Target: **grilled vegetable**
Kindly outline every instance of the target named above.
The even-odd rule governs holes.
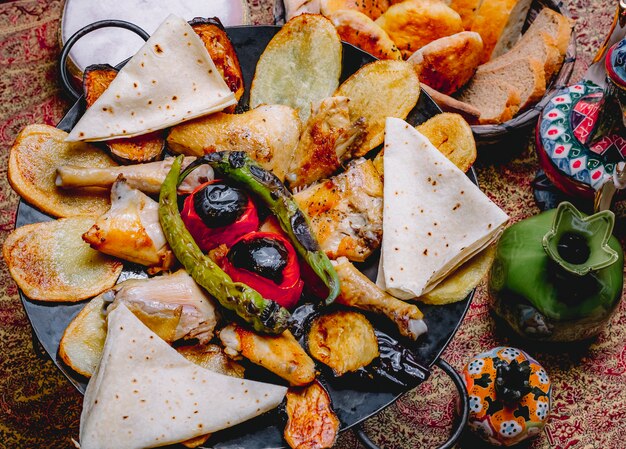
[[[193,29],[203,42],[211,58],[231,91],[235,94],[235,98],[239,101],[244,92],[244,85],[242,72],[236,52],[221,22],[217,17],[205,19],[200,17],[192,19],[189,23]],[[231,106],[224,111],[226,112],[234,112],[235,106]]]
[[[319,245],[312,234],[308,218],[298,207],[291,194],[275,175],[253,162],[245,152],[237,151],[233,152],[220,152],[212,153],[198,159],[188,166],[179,178],[178,183],[182,182],[188,174],[201,164],[210,164],[220,175],[245,186],[266,204],[278,219],[282,229],[286,232],[299,255],[328,289],[328,294],[325,300],[327,304],[332,303],[339,293],[339,279],[326,254],[320,250]]]
[[[120,162],[127,163],[149,162],[158,159],[161,155],[163,151],[165,142],[160,131],[127,139],[123,139],[111,140],[106,143],[112,154],[118,158]],[[83,77],[83,88],[87,107],[91,107],[100,96],[108,87],[119,71],[108,64],[102,65],[91,65],[86,68]]]
[[[320,316],[313,320],[307,338],[307,344],[309,352],[313,357],[331,368],[336,376],[340,376],[348,372],[352,372],[368,365],[379,355],[377,339],[371,324],[361,313],[340,310],[332,313]]]
[[[331,400],[328,393],[320,383],[317,381],[306,387],[302,388],[289,388],[286,397],[286,410],[288,421],[284,431],[284,438],[292,449],[319,449],[330,448],[334,445],[339,431],[340,423],[332,408]]]
[[[257,209],[249,195],[242,189],[220,181],[211,181],[200,186],[190,195],[185,198],[183,210],[181,214],[182,220],[201,250],[206,252],[222,244],[230,247],[241,237],[246,234],[257,230],[259,223]]]
[[[300,270],[295,250],[288,240],[278,234],[255,232],[242,237],[234,244],[227,255],[223,260],[224,271],[235,281],[244,283],[255,289],[266,298],[271,299],[288,309],[294,308],[300,298],[304,284],[300,276]]]
[[[160,222],[167,240],[177,258],[197,283],[204,288],[226,308],[233,311],[243,319],[252,325],[257,331],[277,334],[282,332],[286,329],[290,315],[288,311],[280,306],[275,302],[264,298],[257,292],[244,284],[236,283],[213,262],[209,257],[204,255],[190,234],[185,227],[178,210],[176,189],[183,157],[179,155],[173,163],[172,167],[163,184],[160,195],[159,214]]]

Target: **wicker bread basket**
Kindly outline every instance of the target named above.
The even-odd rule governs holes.
[[[496,145],[501,148],[505,142],[508,149],[510,144],[516,147],[526,144],[527,137],[536,124],[542,110],[556,90],[568,85],[574,66],[576,58],[576,37],[573,30],[571,36],[562,67],[547,86],[546,91],[542,99],[532,107],[520,113],[510,120],[501,124],[473,125],[472,128],[477,144],[483,147]],[[535,0],[532,4],[524,28],[524,32],[542,9],[547,7],[558,12],[566,17],[571,18],[566,6],[561,1],[549,0]]]

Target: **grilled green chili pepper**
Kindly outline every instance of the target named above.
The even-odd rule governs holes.
[[[281,333],[287,328],[290,318],[290,313],[274,301],[263,298],[258,292],[244,284],[235,282],[216,264],[200,250],[193,238],[186,228],[179,213],[177,201],[177,182],[180,171],[182,156],[178,156],[173,163],[171,169],[161,187],[159,205],[159,219],[167,240],[175,255],[195,281],[220,302],[222,306],[233,311],[260,332],[275,334]]]
[[[188,166],[179,178],[180,184],[188,174],[201,164],[208,164],[221,175],[245,186],[258,196],[276,216],[282,228],[287,234],[299,255],[303,258],[317,276],[328,288],[329,292],[325,302],[331,304],[339,294],[340,284],[337,274],[326,255],[319,247],[318,243],[311,233],[309,221],[305,214],[300,210],[288,189],[283,184],[274,174],[262,168],[241,151],[222,151],[208,154],[198,159]]]

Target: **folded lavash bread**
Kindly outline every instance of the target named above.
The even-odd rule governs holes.
[[[431,144],[429,140],[408,123],[396,118],[387,118],[385,127],[383,239],[377,284],[391,294],[401,299],[415,298],[431,290],[450,273],[497,238],[508,220],[508,216],[473,184],[468,177]]]
[[[145,44],[126,64],[99,98],[85,113],[73,129],[66,140],[71,141],[98,141],[137,136],[168,127],[190,119],[218,111],[236,103],[235,97],[222,78],[200,38],[184,19],[171,14],[159,27]]]
[[[287,391],[285,387],[227,376],[206,369],[187,360],[149,329],[121,303],[108,316],[108,330],[101,361],[85,392],[80,425],[80,448],[85,449],[137,449],[164,446],[230,427],[259,415],[279,405]]]

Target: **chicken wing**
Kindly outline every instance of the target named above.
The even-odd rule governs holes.
[[[92,167],[81,167],[73,165],[64,165],[57,168],[57,174],[55,182],[58,187],[68,189],[86,187],[110,187],[117,179],[119,175],[123,176],[129,187],[137,189],[148,194],[159,194],[162,184],[171,167],[174,158],[170,157],[162,161],[124,166],[102,168]],[[214,179],[212,167],[205,164],[192,172],[181,184],[178,189],[179,193],[184,194],[191,193],[198,185]],[[195,157],[185,157],[182,166],[185,167],[196,159]]]
[[[167,270],[173,265],[174,257],[172,252],[168,245],[159,221],[158,210],[158,203],[138,190],[131,188],[121,176],[113,185],[111,191],[111,208],[103,215],[98,218],[95,223],[83,236],[83,240],[93,248],[107,254],[149,267],[148,272],[153,274],[162,270]]]
[[[104,294],[105,304],[109,304],[107,308],[107,314],[121,302],[125,305],[149,327],[162,338],[170,343],[182,339],[198,339],[201,344],[206,344],[212,339],[214,330],[219,318],[214,301],[200,288],[186,271],[181,269],[173,274],[160,276],[147,279],[132,279],[120,283]]]
[[[169,148],[177,153],[193,156],[198,156],[217,151],[245,151],[264,168],[272,171],[282,181],[285,177],[287,167],[298,142],[301,130],[301,123],[296,110],[284,105],[263,105],[242,114],[217,113],[178,125],[172,128],[167,140]]]
[[[427,331],[427,327],[423,320],[423,315],[417,306],[398,299],[386,293],[372,282],[351,263],[344,256],[332,262],[340,280],[341,289],[340,294],[336,301],[341,304],[385,315],[396,324],[401,334],[414,340]]]
[[[254,363],[262,366],[286,380],[293,386],[302,386],[311,383],[315,378],[315,364],[300,345],[293,335],[288,330],[279,335],[260,335],[235,324],[231,324],[220,331],[219,336],[227,354],[232,357],[242,356]]]
[[[312,229],[321,247],[331,259],[344,256],[353,261],[363,261],[376,249],[380,246],[382,236],[383,186],[379,175],[372,162],[361,158],[351,162],[346,171],[324,182],[312,186],[297,193],[294,197],[300,208],[306,212],[311,220]]]
[[[351,124],[348,105],[350,100],[346,97],[337,96],[324,99],[312,113],[307,122],[291,160],[286,178],[291,188],[301,187],[330,176],[339,169],[341,163],[352,158],[354,150],[359,148],[365,137],[365,122],[362,117]]]

